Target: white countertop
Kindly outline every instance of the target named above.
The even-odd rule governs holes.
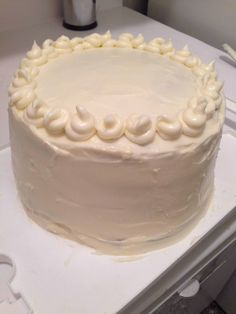
[[[12,257],[16,264],[17,272],[13,285],[14,289],[21,292],[34,310],[35,314],[48,313],[52,314],[85,313],[114,313],[118,311],[156,279],[183,255],[197,241],[229,212],[235,204],[235,195],[232,183],[232,172],[236,178],[236,169],[228,166],[233,164],[232,146],[236,146],[234,136],[226,135],[223,142],[224,147],[218,164],[217,191],[219,208],[212,211],[208,211],[207,215],[189,235],[176,244],[146,255],[145,258],[122,263],[108,256],[92,254],[90,249],[59,238],[48,233],[27,220],[16,194],[10,163],[10,153],[8,149],[1,151],[1,164],[0,175],[4,177],[4,185],[1,192],[0,222],[5,218],[8,223],[2,223],[0,230],[0,245],[2,252]],[[220,58],[221,55],[227,56],[221,51],[126,8],[117,8],[112,10],[102,11],[98,17],[98,25],[97,32],[105,32],[108,28],[115,36],[122,32],[142,33],[147,40],[157,36],[172,38],[175,46],[179,48],[188,43],[191,51],[199,56],[207,63],[216,58],[216,66],[220,75],[220,79],[225,81],[226,90],[226,96],[230,98],[235,96],[231,93],[232,82],[236,77],[235,69]],[[49,23],[28,29],[4,33],[0,33],[1,46],[0,55],[0,100],[3,105],[0,109],[0,146],[8,144],[7,105],[7,87],[20,60],[31,46],[34,39],[40,44],[45,38],[55,38],[63,34],[70,37],[81,36],[81,33],[67,30],[62,27],[60,20],[54,20]],[[3,204],[7,209],[7,215],[3,209]],[[228,171],[221,171],[222,167]],[[83,32],[83,36],[89,32]]]

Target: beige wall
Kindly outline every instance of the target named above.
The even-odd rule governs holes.
[[[226,42],[233,46],[236,50],[236,0],[149,0],[148,11],[149,16],[161,22],[190,35],[210,44],[211,45],[216,47],[222,49],[222,44]]]
[[[27,27],[32,25],[36,25],[62,15],[62,0],[0,0],[0,32],[23,27]],[[118,6],[122,6],[122,0],[97,0],[97,10],[107,9]]]
[[[28,26],[31,25],[36,25],[40,23],[48,20],[54,17],[61,15],[61,0],[0,0],[0,31],[4,31]]]
[[[147,6],[148,0],[123,0],[124,7],[125,6],[126,6],[135,10],[141,13],[146,14],[147,12]]]

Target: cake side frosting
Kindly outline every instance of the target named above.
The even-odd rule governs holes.
[[[16,121],[14,116],[10,114],[12,158],[19,193],[29,216],[47,230],[90,246],[106,254],[123,255],[138,253],[141,247],[144,251],[150,250],[150,244],[172,236],[185,229],[188,225],[202,217],[212,201],[214,186],[214,169],[221,133],[210,136],[203,143],[168,153],[160,153],[154,156],[133,156],[124,151],[122,154],[98,149],[94,152],[85,147],[74,153],[56,147],[34,135],[21,120]]]

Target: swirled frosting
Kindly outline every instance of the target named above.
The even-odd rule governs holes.
[[[49,133],[58,134],[63,133],[64,130],[67,122],[68,120],[68,112],[65,110],[59,108],[55,108],[46,112],[46,113],[44,116],[43,123],[45,127]]]
[[[47,57],[47,58],[51,59],[52,58],[56,58],[58,56],[58,52],[57,52],[55,47],[53,45],[53,40],[49,39],[48,39],[44,41],[42,46],[43,48],[43,52]]]
[[[140,145],[144,145],[148,144],[152,142],[155,136],[155,130],[153,127],[152,122],[149,117],[145,115],[139,116],[133,115],[127,119],[126,128],[125,133],[128,139],[129,139],[133,142]]]
[[[187,45],[180,50],[175,50],[172,41],[158,37],[146,43],[141,33],[136,36],[130,33],[123,33],[116,39],[112,38],[110,31],[103,34],[94,33],[85,37],[75,37],[71,39],[65,36],[61,36],[54,41],[50,39],[45,40],[40,48],[35,41],[30,51],[22,61],[9,88],[10,104],[23,113],[24,121],[38,128],[45,128],[50,135],[60,136],[65,135],[71,141],[85,141],[96,135],[101,141],[112,141],[124,138],[138,145],[147,145],[154,141],[155,136],[167,141],[178,140],[180,136],[194,137],[201,136],[208,123],[217,122],[217,111],[221,108],[223,101],[222,90],[223,84],[217,80],[214,62],[203,64],[199,58],[191,54]],[[76,102],[84,105],[76,107]]]
[[[118,41],[116,42],[116,46],[122,48],[137,48],[143,44],[144,42],[144,38],[141,33],[136,37],[132,36],[134,35],[130,33],[124,33],[120,35]]]
[[[31,105],[30,104],[24,112],[24,120],[29,123],[34,125],[37,127],[43,127],[44,123],[44,115],[46,114],[47,108],[47,107],[44,102],[39,99],[37,99],[33,101]]]
[[[207,117],[205,110],[207,105],[207,100],[203,97],[197,99],[193,99],[190,103],[189,107],[181,114],[182,129],[184,134],[188,136],[197,136],[203,132],[206,123]]]
[[[191,56],[191,54],[187,45],[185,45],[182,50],[177,51],[176,53],[171,56],[171,58],[184,64],[185,64],[186,60]]]
[[[160,52],[161,54],[165,54],[169,56],[172,56],[174,52],[174,48],[171,40],[167,40],[169,41],[164,41],[164,42],[160,44]]]
[[[97,47],[101,47],[103,42],[101,36],[99,34],[95,33],[90,35],[86,37],[85,36],[85,40],[93,46],[91,47],[99,48]]]
[[[113,114],[109,114],[111,115],[106,116],[100,125],[97,126],[97,132],[100,138],[104,139],[105,140],[114,140],[119,138],[123,135],[125,126],[124,127],[124,122],[117,116]]]
[[[212,101],[215,105],[215,109],[219,109],[219,108],[222,103],[223,99],[221,93],[220,93],[223,87],[223,83],[218,81],[215,81],[211,79],[210,81],[209,79],[207,86],[206,84],[204,94],[210,97]]]
[[[117,41],[113,39],[108,39],[105,43],[104,41],[103,47],[108,47],[109,48],[116,47]]]
[[[158,37],[154,39],[149,42],[146,46],[145,50],[152,52],[160,53],[161,48],[160,50],[161,44],[162,46],[165,42],[164,38]]]
[[[83,38],[79,37],[75,37],[71,39],[71,45],[74,50],[76,50],[77,47],[81,45],[82,42],[83,44]]]
[[[32,80],[36,78],[36,77],[39,73],[39,69],[36,66],[32,65],[22,65],[20,69],[17,74],[18,74],[18,78],[23,77],[24,77],[27,82],[31,82]]]
[[[11,96],[10,106],[15,106],[17,109],[22,110],[26,108],[27,108],[27,106],[31,104],[36,97],[36,95],[33,89],[27,88],[23,88],[25,89],[19,89],[19,90],[14,92]]]
[[[38,46],[36,42],[34,42],[34,43],[31,50],[26,54],[27,57],[30,62],[37,66],[43,65],[43,64],[47,63],[47,56],[43,53],[42,49]]]
[[[199,63],[195,68],[194,66],[193,73],[196,74],[196,75],[201,77],[203,76],[207,73],[212,77],[210,78],[216,79],[217,77],[217,75],[215,69],[215,61],[213,61],[208,64],[204,64],[200,62]]]
[[[180,121],[176,119],[171,118],[166,116],[160,116],[159,118],[158,116],[156,127],[157,131],[162,138],[166,140],[174,140],[178,138],[181,134],[182,127]]]
[[[66,127],[65,131],[67,135],[71,140],[78,141],[84,141],[88,139],[94,135],[96,131],[95,126],[95,122],[93,116],[82,106],[76,106],[76,110],[77,112],[67,124]]]
[[[21,73],[23,72],[18,72],[16,76],[13,80],[11,86],[14,90],[15,87],[15,89],[24,87],[30,83],[30,81],[28,81],[27,77],[23,76],[21,76]]]
[[[70,39],[66,36],[63,35],[59,37],[53,44],[54,47],[59,54],[61,54],[68,53],[72,51],[72,47]]]

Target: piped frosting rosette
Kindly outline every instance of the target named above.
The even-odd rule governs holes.
[[[95,126],[95,122],[93,116],[82,106],[76,106],[76,112],[68,123],[66,124],[65,131],[68,138],[74,141],[83,141],[87,140],[92,137],[95,133],[96,131]]]
[[[25,69],[21,69],[19,70],[18,70],[9,88],[8,92],[10,96],[10,103],[9,101],[10,106],[15,106],[18,110],[22,110],[26,108],[36,97],[35,91],[34,90],[36,86],[36,84],[33,80],[34,76],[38,75],[37,74],[36,72],[30,73],[30,70]]]
[[[34,90],[29,88],[30,89],[25,88],[23,89],[19,89],[19,90],[14,92],[11,96],[10,104],[11,106],[15,106],[17,109],[22,110],[32,103],[32,102],[36,97]]]
[[[223,100],[221,93],[223,87],[223,83],[219,81],[212,77],[210,73],[205,73],[204,75],[199,78],[198,79],[198,85],[199,83],[200,94],[205,96],[208,100],[210,102],[212,102],[211,108],[212,107],[213,109],[213,103],[214,103],[215,110],[218,110]]]
[[[104,118],[102,122],[97,125],[97,134],[101,139],[106,140],[115,140],[121,137],[124,133],[125,126],[124,123],[121,118],[120,119],[117,115],[111,114]]]
[[[145,145],[150,143],[154,140],[156,132],[152,122],[150,118],[148,116],[144,115],[132,115],[127,119],[126,126],[125,134],[128,139],[134,143],[141,145]]]
[[[36,85],[35,78],[38,74],[39,72],[36,67],[32,66],[30,66],[28,67],[20,68],[16,73],[12,82],[9,88],[8,92],[10,96],[14,94],[13,93],[21,89],[26,89],[24,88],[31,89],[29,88],[35,89]]]
[[[182,126],[179,120],[177,119],[171,118],[165,115],[164,115],[157,117],[156,129],[159,135],[165,140],[174,140],[178,138],[181,134],[182,130]]]
[[[210,78],[217,80],[217,74],[215,70],[215,61],[212,61],[208,64],[199,63],[195,68],[194,66],[193,72],[196,76],[201,77],[202,77],[206,74],[209,74]]]
[[[31,50],[26,54],[27,59],[33,64],[37,66],[40,66],[46,64],[48,60],[47,56],[44,54],[42,49],[38,46],[36,42],[34,42],[34,43]]]
[[[144,39],[141,33],[136,37],[132,35],[134,34],[128,33],[124,33],[120,35],[116,43],[116,47],[123,48],[138,48],[144,43]]]
[[[209,98],[213,101],[215,105],[215,109],[219,109],[220,105],[221,105],[223,100],[222,98],[221,91],[223,87],[223,83],[212,79],[210,80],[209,80],[207,85],[206,85],[204,90],[203,91],[204,95],[208,96],[208,98]]]
[[[35,99],[26,109],[24,112],[24,120],[30,124],[31,124],[39,128],[44,126],[44,117],[48,109],[45,103],[39,99]]]
[[[69,117],[68,113],[66,110],[59,108],[54,108],[49,110],[48,110],[44,116],[43,123],[47,131],[52,134],[58,135],[64,133],[65,127]]]
[[[62,35],[52,44],[58,54],[62,54],[71,52],[72,50],[72,45],[70,39],[66,36]]]
[[[53,40],[49,39],[48,39],[44,41],[42,47],[43,45],[43,52],[47,57],[48,59],[52,59],[57,57],[58,55],[58,53],[56,49],[53,44],[54,44]]]
[[[147,44],[146,43],[145,50],[147,51],[157,53],[164,54],[168,56],[170,56],[174,53],[174,49],[172,41],[170,39],[166,41],[162,37],[158,37],[152,40]]]
[[[205,127],[207,119],[207,115],[205,111],[207,104],[207,100],[203,97],[199,97],[199,98],[191,100],[189,105],[187,109],[186,109],[180,114],[179,118],[181,122],[182,126],[182,130],[183,134],[187,136],[194,137],[200,135],[203,131]]]

